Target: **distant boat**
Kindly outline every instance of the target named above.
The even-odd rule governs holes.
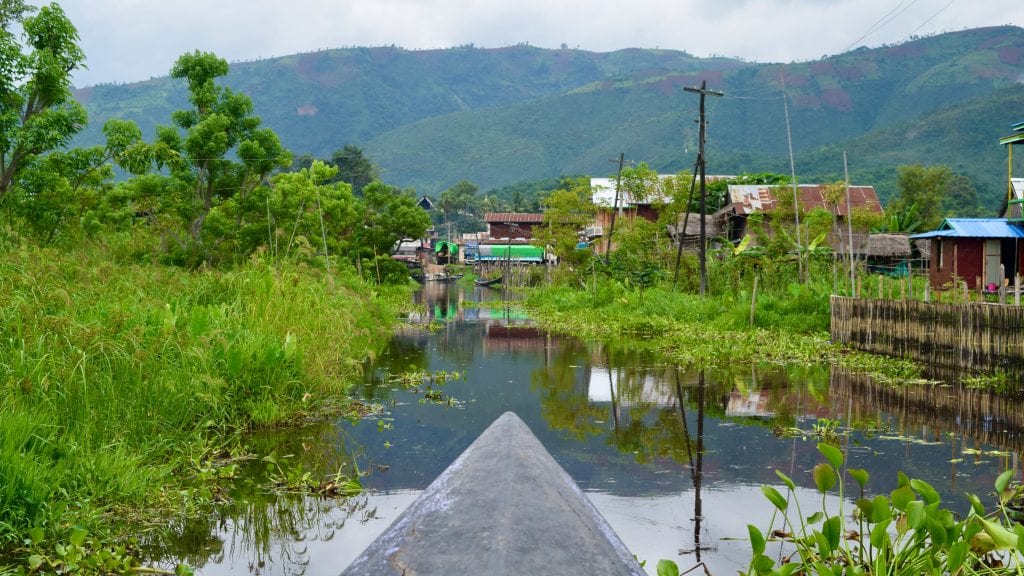
[[[445,282],[454,282],[464,276],[461,274],[451,275],[443,274],[439,274],[437,275],[429,276],[425,279],[432,281]]]
[[[489,287],[501,283],[503,280],[503,276],[499,276],[492,279],[482,280],[484,279],[476,279],[475,284],[479,286]]]

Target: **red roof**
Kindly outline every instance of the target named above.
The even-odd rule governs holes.
[[[507,222],[512,223],[543,223],[543,213],[486,213],[483,220],[488,223],[503,223]]]
[[[773,209],[779,194],[792,194],[792,187],[788,185],[779,186],[767,185],[729,185],[728,190],[729,202],[723,210],[728,210],[740,215],[748,215],[754,212]],[[884,212],[873,186],[849,186],[849,200],[851,208],[864,208],[877,213]],[[819,207],[829,209],[824,200],[824,186],[820,185],[802,184],[797,186],[799,200],[804,210],[809,211]],[[847,202],[844,194],[835,208],[837,216],[847,216]]]

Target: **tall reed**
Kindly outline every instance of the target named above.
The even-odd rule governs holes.
[[[71,254],[41,249],[23,249],[0,256],[0,549],[17,545],[28,529],[36,525],[58,532],[75,523],[102,530],[114,508],[145,506],[207,447],[243,430],[284,424],[344,398],[364,359],[381,346],[391,313],[357,277],[327,277],[323,272],[299,266],[253,264],[231,272],[183,270],[149,265],[119,265],[106,260],[102,252],[83,249]]]

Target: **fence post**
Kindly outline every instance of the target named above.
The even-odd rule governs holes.
[[[1014,283],[1014,302],[1015,306],[1020,306],[1020,301],[1021,277],[1019,273],[1015,274]]]
[[[998,287],[999,303],[1004,306],[1006,302],[1006,291],[1007,281],[1005,277],[1005,266],[1002,264],[1000,264],[1000,281]]]

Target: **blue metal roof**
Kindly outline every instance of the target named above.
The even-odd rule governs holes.
[[[1006,218],[947,218],[937,230],[911,236],[910,239],[944,238],[1024,238],[1024,227],[1011,223]]]

